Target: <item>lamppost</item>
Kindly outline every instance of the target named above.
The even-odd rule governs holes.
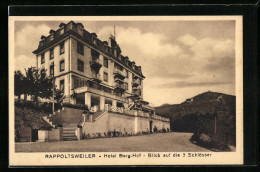
[[[52,113],[54,116],[55,106],[54,98],[55,96],[55,83],[54,70],[54,63],[52,64],[53,68],[52,66],[53,73],[52,71],[53,75],[53,92],[52,99],[53,97],[52,108]]]

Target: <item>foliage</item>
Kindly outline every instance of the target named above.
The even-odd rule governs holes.
[[[15,95],[16,95],[20,98],[21,93],[22,94],[27,94],[32,96],[35,101],[38,101],[38,98],[48,99],[52,97],[53,95],[53,77],[46,74],[46,70],[41,69],[43,70],[36,69],[35,67],[31,67],[27,69],[25,69],[25,77],[19,70],[15,72],[14,79],[15,77]],[[55,99],[57,102],[61,102],[64,97],[63,93],[62,91],[55,88]]]
[[[46,114],[52,113],[52,103],[50,103],[44,102],[44,103],[33,101],[29,101],[24,100],[20,101],[15,101],[15,107],[23,108],[28,109],[35,110],[33,111],[48,113]],[[62,108],[61,104],[57,103],[55,103],[54,106],[55,111],[57,111],[57,110]]]
[[[219,133],[218,133],[211,135],[211,137],[207,135],[204,133],[196,133],[194,134],[193,134],[190,140],[194,143],[203,147],[210,149],[214,151],[230,151],[230,149],[228,145],[226,143],[225,136],[223,134]]]
[[[51,127],[50,125],[45,122],[42,118],[44,116],[48,115],[48,114],[43,112],[37,111],[34,109],[17,107],[15,109],[15,130],[16,138],[19,139],[19,129],[22,128],[26,127],[30,127],[33,129],[50,129]]]
[[[24,93],[25,91],[24,92],[25,86],[24,88],[25,77],[20,70],[16,71],[15,70],[14,79],[15,83],[14,88],[15,95],[18,96],[19,100],[20,99],[20,95]]]
[[[221,144],[217,147],[226,147],[222,145],[236,145],[236,103],[235,96],[228,95],[220,93],[212,92],[206,92],[193,97],[193,102],[185,102],[180,104],[172,105],[164,105],[156,108],[157,113],[161,114],[161,116],[169,117],[171,124],[171,130],[181,132],[190,132],[199,135],[203,133],[209,136],[212,140],[216,139],[214,145]],[[216,101],[220,95],[224,100],[224,102]],[[216,123],[216,134],[215,131],[215,121]]]
[[[47,76],[46,71],[47,70],[39,70],[34,67],[33,67],[26,69],[26,82],[27,86],[26,86],[28,90],[27,89],[27,94],[32,95],[34,96],[35,100],[38,100],[38,97],[45,98],[49,99],[52,95],[53,82],[52,78]]]

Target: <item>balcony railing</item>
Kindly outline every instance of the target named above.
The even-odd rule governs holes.
[[[134,79],[132,82],[133,87],[135,87],[139,85],[141,85],[141,83],[140,79]]]
[[[124,78],[128,75],[127,74],[125,70],[122,70],[115,68],[113,72],[114,72],[115,75],[118,75]]]
[[[142,106],[144,109],[153,110],[154,112],[155,108],[148,105],[143,105]]]
[[[128,85],[124,84],[115,83],[114,86],[116,89],[119,89],[123,91],[127,90],[127,86]]]
[[[92,81],[100,83],[102,80],[101,76],[99,75],[101,74],[92,74]]]
[[[122,114],[126,114],[134,116],[138,116],[143,117],[155,119],[164,121],[169,122],[170,120],[171,119],[167,118],[156,115],[145,112],[141,110],[130,110],[129,108],[119,107],[114,107],[109,104],[105,104],[105,111],[112,112],[120,113]]]
[[[100,69],[102,65],[100,62],[101,61],[97,58],[92,58],[92,60],[90,62],[91,67],[98,69]]]
[[[116,82],[121,83],[125,82],[123,81],[125,80],[119,77],[115,77],[114,80]]]
[[[141,90],[134,90],[131,92],[135,95],[140,96]]]

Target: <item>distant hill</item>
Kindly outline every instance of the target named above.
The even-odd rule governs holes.
[[[156,112],[158,115],[170,118],[171,130],[181,132],[205,133],[210,136],[216,135],[215,130],[215,123],[216,125],[217,134],[221,134],[221,137],[226,138],[225,142],[229,144],[235,145],[235,131],[236,111],[236,97],[231,95],[220,93],[208,91],[195,96],[188,99],[182,103],[178,104],[165,104],[161,106],[155,108]]]
[[[222,97],[223,101],[224,101],[223,106],[225,106],[231,114],[235,114],[235,102],[236,97],[234,96],[221,93],[214,92],[208,91],[186,100],[186,101],[180,104],[165,104],[155,108],[157,114],[162,116],[171,118],[172,120],[176,118],[177,117],[192,113],[197,113],[201,114],[212,113],[215,109],[216,104],[220,101],[217,99]]]

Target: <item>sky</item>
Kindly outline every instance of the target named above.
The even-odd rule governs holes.
[[[95,32],[102,41],[108,41],[109,35],[114,33],[114,25],[116,29],[116,39],[122,51],[122,55],[127,56],[138,65],[142,66],[142,70],[145,77],[144,84],[144,100],[148,101],[157,106],[164,104],[176,104],[184,102],[186,99],[209,90],[226,94],[235,95],[235,21],[229,20],[221,21],[80,21],[88,32]],[[50,29],[58,29],[60,22],[66,23],[70,21],[15,21],[15,69],[23,71],[26,68],[37,65],[35,57],[31,52],[37,48],[41,35],[48,36]]]

